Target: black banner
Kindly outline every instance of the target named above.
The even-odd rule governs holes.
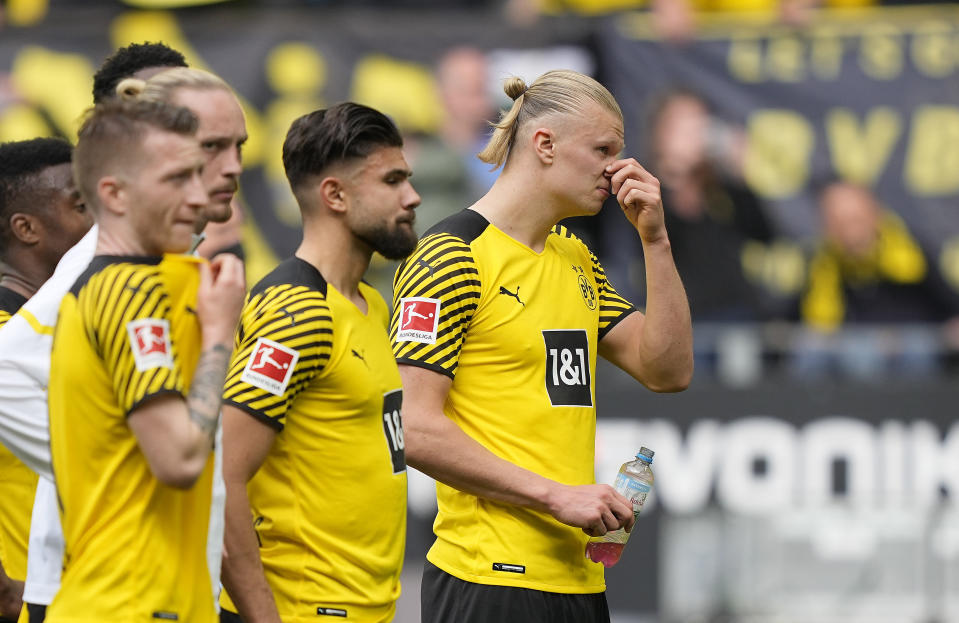
[[[914,7],[822,12],[805,28],[791,28],[762,19],[718,18],[703,23],[698,39],[681,45],[666,45],[653,36],[649,19],[636,15],[613,20],[605,35],[598,38],[601,76],[625,109],[629,151],[641,151],[648,142],[647,115],[656,96],[676,87],[691,89],[707,100],[719,122],[741,127],[747,138],[744,173],[748,186],[771,206],[782,232],[797,238],[812,237],[818,229],[813,196],[817,186],[837,177],[873,186],[884,204],[904,217],[911,230],[934,249],[959,231],[959,40],[959,10],[954,6]]]

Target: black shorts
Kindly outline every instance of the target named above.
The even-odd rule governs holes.
[[[238,614],[221,608],[220,615],[220,623],[243,623],[243,621]]]
[[[29,623],[43,623],[48,605],[24,603],[24,607],[28,609],[28,619]]]
[[[463,581],[445,572],[427,561],[424,569],[421,588],[421,623],[505,623],[511,621],[521,621],[525,623],[609,623],[610,617],[605,593],[581,594],[562,594],[522,588],[485,585]]]

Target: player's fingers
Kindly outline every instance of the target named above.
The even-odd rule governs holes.
[[[604,527],[607,531],[612,531],[617,529],[621,526],[621,522],[616,516],[612,509],[608,509],[604,511],[602,516]]]
[[[245,284],[245,279],[244,264],[239,258],[232,254],[223,254],[224,259],[223,268],[224,271],[228,276],[232,284]]]
[[[614,175],[620,171],[624,168],[633,165],[638,165],[638,162],[633,158],[624,158],[615,161],[607,166],[607,170],[610,174]]]
[[[627,164],[616,171],[611,178],[611,182],[613,189],[618,191],[629,180],[634,179],[638,179],[639,170],[631,164]]]
[[[658,179],[650,173],[637,161],[633,158],[618,160],[607,168],[607,172],[611,177],[611,181],[615,192],[627,179],[635,179],[643,182],[650,183],[659,184]]]
[[[588,531],[591,536],[604,536],[608,531],[604,521],[601,519],[590,524]]]
[[[219,282],[222,271],[223,263],[220,256],[216,256],[210,261],[208,265],[210,269],[212,278],[215,282]]]
[[[213,267],[217,270],[217,283],[223,287],[234,289],[245,282],[242,263],[237,257],[231,254],[222,254],[215,257],[212,263]]]
[[[610,509],[615,516],[619,523],[619,526],[624,528],[628,531],[632,528],[635,518],[632,511],[632,505],[630,501],[622,496],[617,494],[617,499],[615,503],[611,505]]]
[[[659,184],[658,179],[642,166],[639,162],[632,158],[626,160],[628,167],[635,178],[645,182]]]
[[[213,277],[211,268],[209,264],[205,262],[200,262],[199,265],[200,278],[199,287],[201,291],[209,288],[212,285]]]
[[[660,203],[660,196],[642,189],[635,189],[635,188],[625,193],[620,200],[621,204],[629,208],[638,209],[643,206],[651,206]]]
[[[658,195],[661,190],[659,185],[630,178],[624,181],[621,187],[621,191],[638,190],[654,195]]]

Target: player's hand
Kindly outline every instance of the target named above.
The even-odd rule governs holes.
[[[581,528],[589,536],[602,536],[611,531],[623,528],[630,531],[635,520],[632,510],[631,502],[607,484],[574,486],[560,485],[550,500],[549,507],[550,514],[559,521],[568,525]]]
[[[614,161],[606,170],[611,180],[611,189],[629,222],[636,228],[643,241],[654,242],[666,236],[660,185],[659,180],[644,168],[633,158]]]
[[[24,584],[22,581],[17,581],[10,578],[2,571],[2,567],[0,567],[0,617],[16,621],[23,606],[22,599]]]
[[[230,346],[243,304],[246,288],[243,262],[233,254],[220,254],[208,264],[200,263],[200,283],[197,296],[197,313],[201,327],[205,344],[224,343]]]

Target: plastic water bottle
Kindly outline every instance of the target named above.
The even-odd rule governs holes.
[[[654,452],[643,446],[634,460],[625,463],[621,466],[614,485],[616,491],[631,501],[634,517],[638,521],[642,507],[653,484],[654,478],[651,468]],[[591,537],[586,546],[586,556],[593,562],[601,563],[608,568],[618,563],[630,534],[625,530],[621,528],[599,537]]]

